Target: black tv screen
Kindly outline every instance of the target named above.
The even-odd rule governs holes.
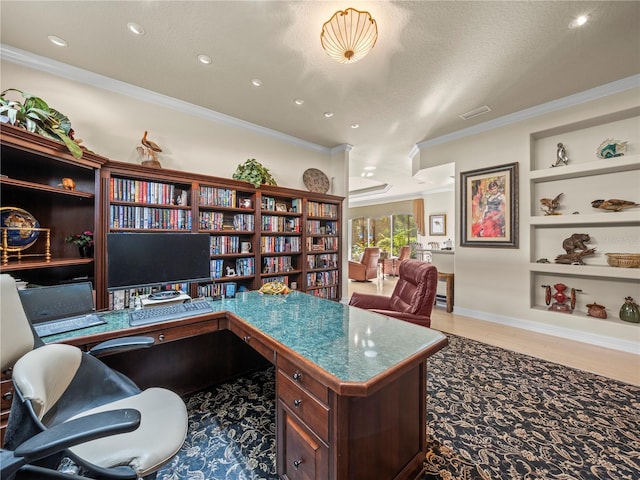
[[[107,286],[110,290],[158,285],[163,284],[205,281],[210,280],[210,268],[209,235],[196,233],[107,233]]]

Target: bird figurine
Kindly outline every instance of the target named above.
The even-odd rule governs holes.
[[[544,198],[540,199],[541,209],[545,215],[559,215],[555,212],[559,207],[559,200],[563,193],[559,193],[554,199],[548,198]]]
[[[599,199],[591,202],[592,207],[616,212],[620,211],[624,209],[633,207],[640,206],[640,204],[635,202],[618,199],[609,199],[607,200]]]
[[[156,152],[162,152],[162,150],[156,143],[152,141],[147,138],[148,133],[146,130],[141,140],[142,146],[138,146],[136,149],[142,161],[141,162],[142,165],[156,167],[160,168],[161,165],[157,157]]]

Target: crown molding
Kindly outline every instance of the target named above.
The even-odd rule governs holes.
[[[149,103],[214,122],[250,131],[310,150],[328,155],[332,154],[332,149],[310,142],[208,109],[114,79],[22,50],[0,43],[0,56],[3,60],[29,68],[38,70],[74,81],[133,98]]]
[[[484,132],[535,117],[591,101],[614,94],[640,87],[640,74],[638,74],[565,97],[542,104],[475,125],[455,132],[419,142],[416,146],[420,149],[426,148],[450,142],[469,136]],[[415,153],[412,148],[412,152],[411,159]]]

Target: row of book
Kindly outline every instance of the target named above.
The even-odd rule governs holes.
[[[122,229],[126,228],[137,229],[160,229],[191,230],[192,226],[191,210],[182,210],[151,207],[132,206],[120,205],[110,205],[110,212],[109,227],[113,229]]]
[[[199,205],[208,206],[237,207],[237,193],[235,189],[222,188],[201,186],[199,192]]]
[[[337,286],[330,286],[326,287],[314,289],[307,292],[314,296],[322,298],[333,299],[337,298],[337,292],[338,294]]]
[[[325,286],[336,285],[338,282],[338,270],[331,270],[327,271],[307,273],[307,287],[320,286]]]
[[[240,243],[241,243],[240,237],[236,236],[210,236],[210,254],[212,255],[235,254],[240,253],[241,249]]]
[[[210,274],[212,279],[219,279],[224,277],[239,276],[251,276],[255,275],[255,259],[252,257],[247,257],[245,258],[241,258],[235,259],[235,268],[233,267],[234,263],[232,260],[216,259],[212,259],[210,262]]]
[[[108,300],[109,310],[121,310],[135,307],[135,298],[143,295],[147,295],[158,289],[155,287],[145,287],[143,288],[123,289],[110,291],[108,295]],[[186,292],[188,291],[188,283],[181,283],[179,284],[171,284],[166,286],[168,289]]]
[[[338,222],[334,221],[307,220],[306,225],[307,234],[312,235],[336,235],[338,231],[337,223]]]
[[[272,282],[281,282],[287,284],[285,285],[289,285],[289,276],[287,275],[278,275],[280,276],[266,277],[262,278],[261,281],[261,285],[264,285],[265,283]]]
[[[222,231],[224,230],[247,231],[253,231],[255,227],[255,218],[253,214],[234,214],[219,212],[199,212],[199,229],[204,230]]]
[[[300,252],[301,243],[300,241],[300,237],[288,236],[276,236],[272,237],[261,237],[261,253],[270,253],[293,252]]]
[[[235,296],[238,289],[237,282],[222,282],[218,283],[204,284],[198,285],[197,291],[199,297],[208,297],[218,299],[223,297],[227,297],[231,298]]]
[[[327,250],[331,251],[334,250],[338,250],[338,237],[319,237],[314,238],[306,238],[306,251],[323,251]]]
[[[338,255],[335,253],[328,254],[323,254],[307,255],[307,269],[333,268],[337,268],[338,262]]]
[[[291,256],[281,256],[277,257],[263,257],[263,273],[269,274],[272,273],[277,273],[288,272],[294,270]]]
[[[261,230],[264,232],[301,233],[300,221],[300,217],[286,217],[267,215],[263,215],[261,218],[262,225]]]
[[[308,201],[307,204],[307,215],[316,217],[337,218],[338,216],[338,206],[334,204],[323,203]]]
[[[155,182],[143,181],[124,178],[117,178],[111,177],[110,182],[109,199],[112,201],[120,201],[141,203],[171,205],[188,205],[188,197],[182,194],[184,190],[176,188],[174,185]],[[186,197],[187,203],[182,203]]]
[[[302,200],[300,199],[282,200],[267,196],[261,196],[261,209],[264,211],[278,211],[298,213],[302,213]]]

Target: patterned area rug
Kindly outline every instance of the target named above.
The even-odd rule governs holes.
[[[579,479],[636,480],[640,478],[640,388],[459,337],[449,335],[450,346],[429,359],[427,423],[428,450],[425,462],[424,480],[527,479]],[[188,437],[181,451],[158,475],[158,480],[212,480],[277,479],[275,472],[275,391],[274,368],[270,368],[190,397],[187,401],[190,417]]]

